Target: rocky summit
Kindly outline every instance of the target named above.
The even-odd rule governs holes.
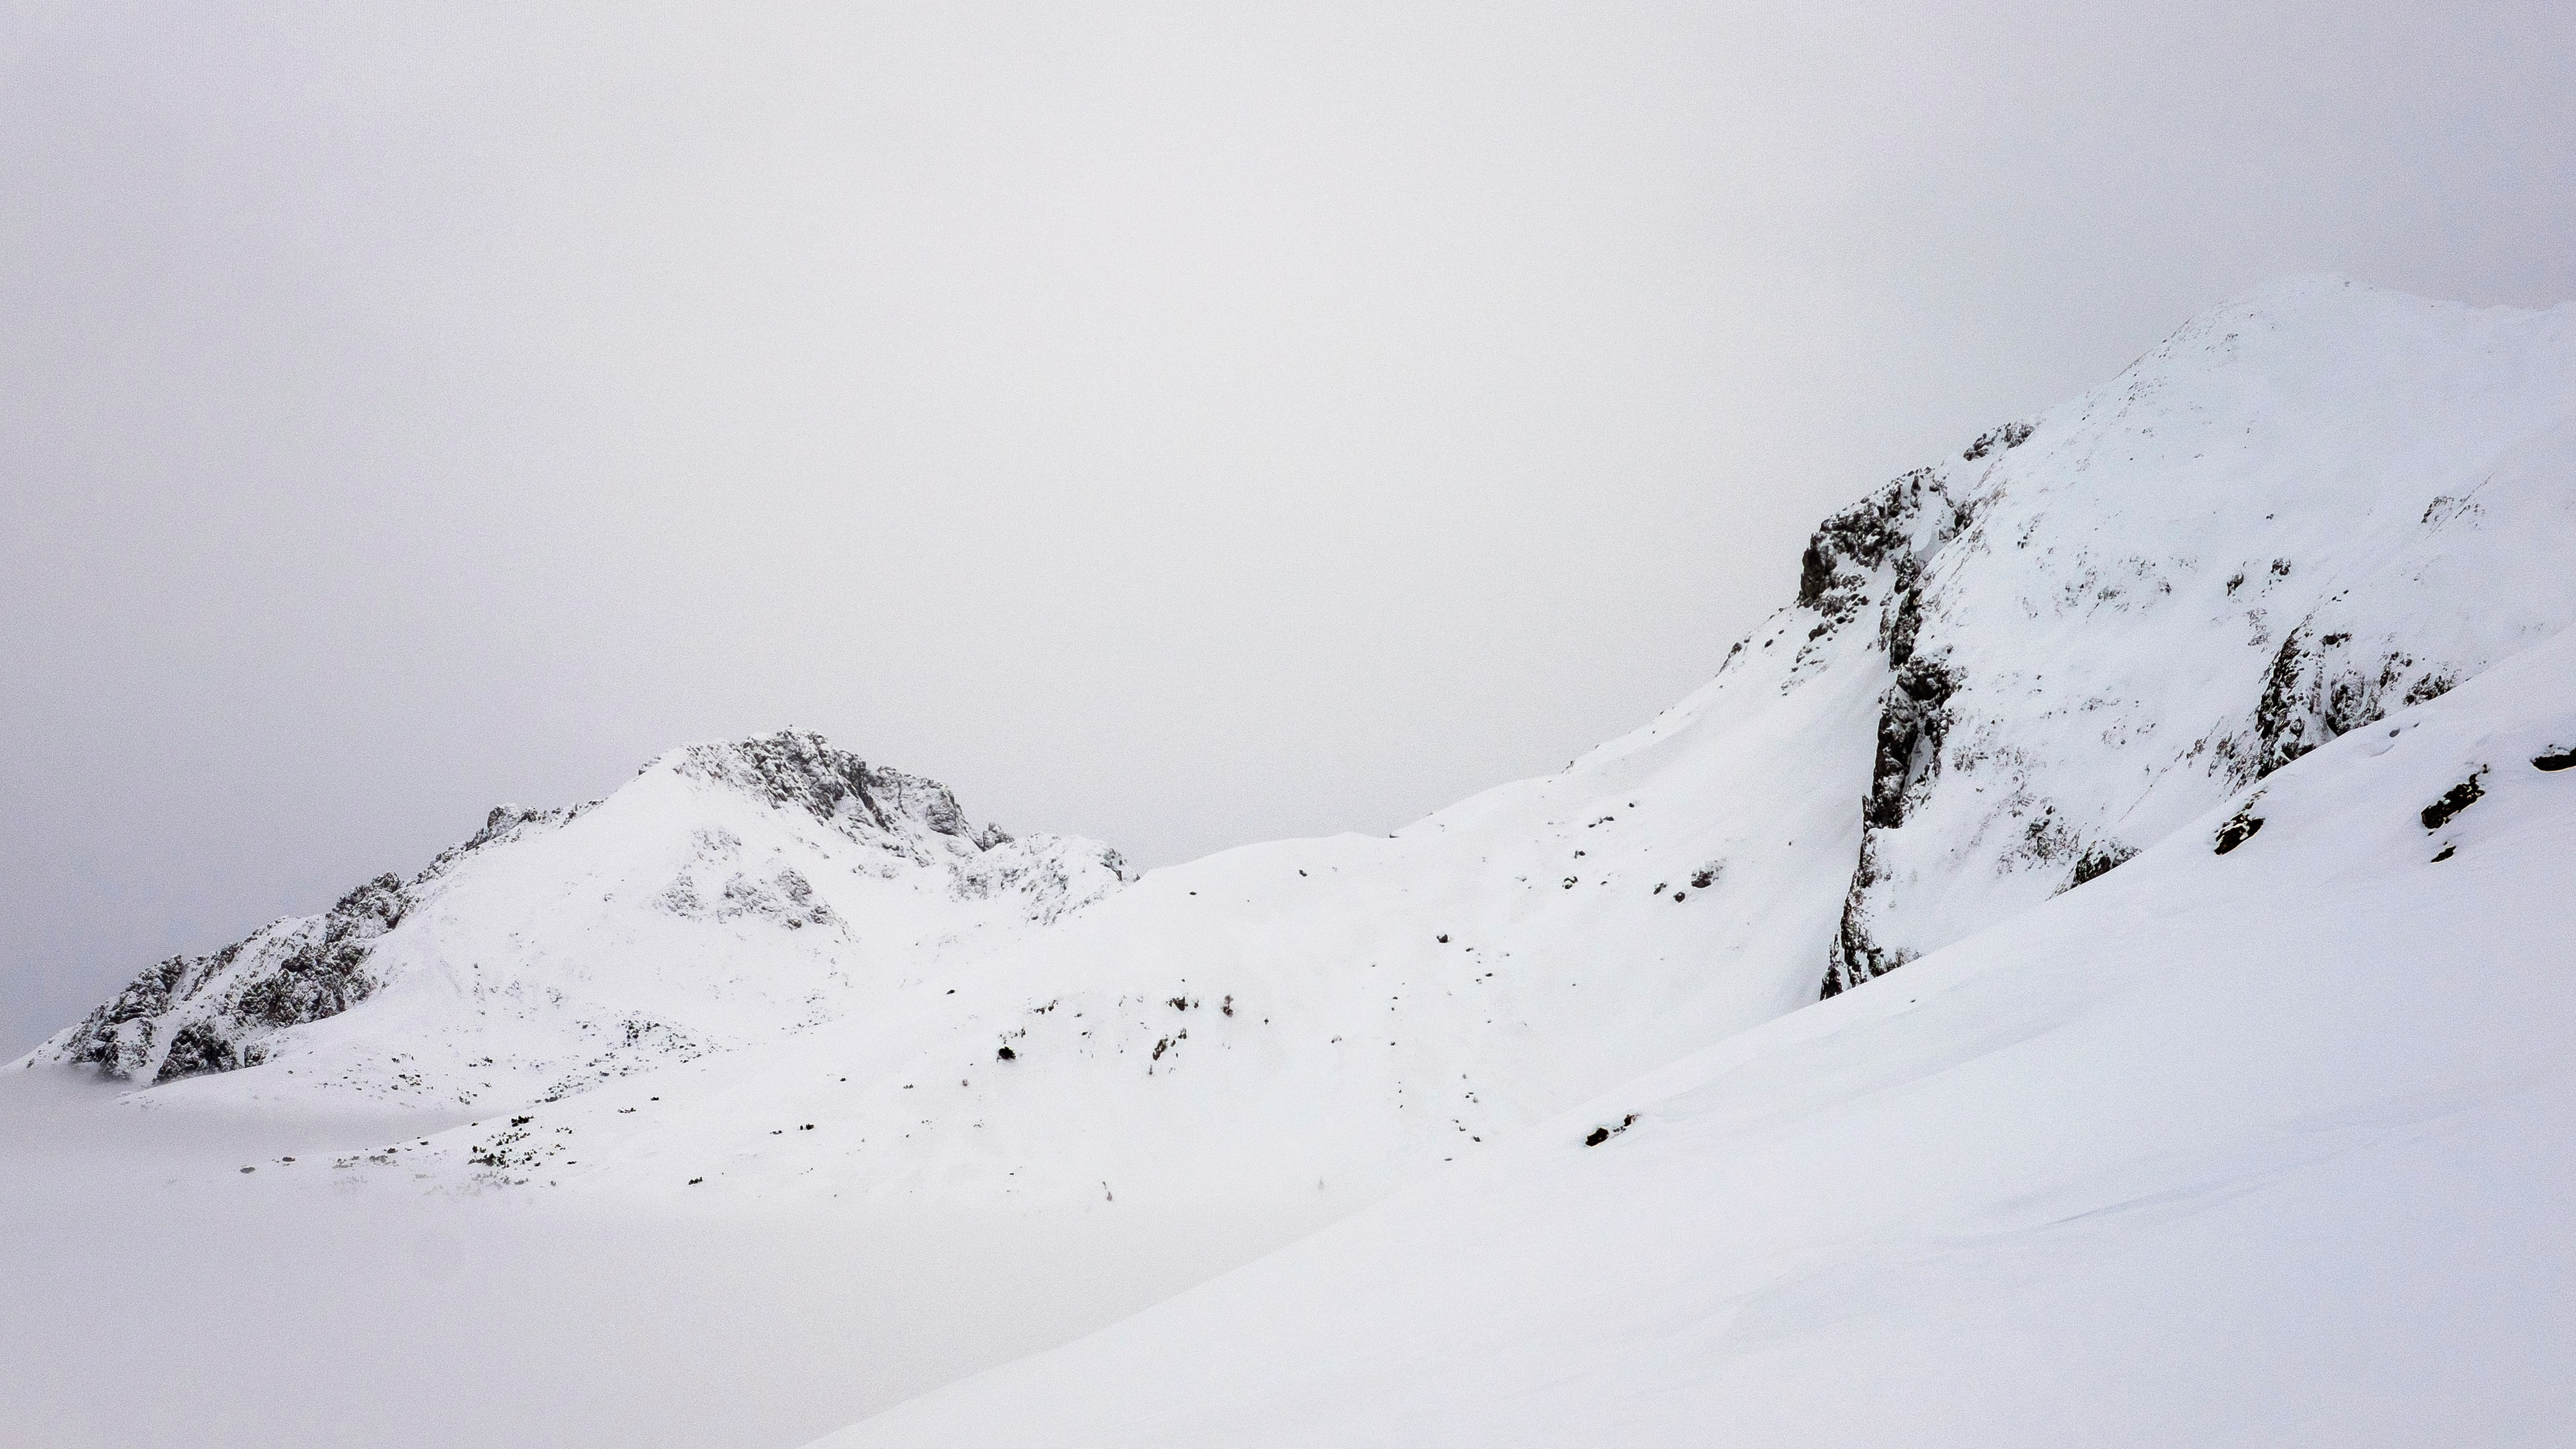
[[[212,953],[164,960],[28,1059],[91,1065],[112,1076],[151,1086],[259,1067],[257,1092],[406,1099],[453,1105],[553,1100],[615,1075],[814,1028],[862,1000],[1091,904],[1128,882],[1126,864],[1105,845],[970,823],[942,784],[866,762],[809,732],[783,731],[769,737],[682,747],[646,764],[632,783],[604,800],[548,810],[495,806],[481,829],[408,878],[386,874],[358,886],[322,914],[280,920]]]

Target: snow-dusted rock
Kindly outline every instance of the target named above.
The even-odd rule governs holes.
[[[1888,543],[1886,524],[1821,531],[1801,599],[1828,629],[1877,624],[1876,665],[1887,670],[1865,837],[1823,982],[1831,995],[2106,871],[2227,795],[2337,736],[2428,699],[2576,619],[2576,306],[2535,313],[2430,302],[2323,278],[2271,287],[2193,321],[2108,385],[2036,419],[2017,445],[1977,448],[1895,485],[1850,517],[1901,516],[1911,531]]]
[[[313,1092],[466,1106],[557,1098],[643,1066],[768,1039],[920,985],[929,971],[1047,924],[1120,888],[1128,875],[1117,853],[1092,841],[1009,833],[969,822],[941,784],[863,762],[812,734],[783,731],[767,738],[683,747],[652,762],[609,799],[555,811],[496,807],[481,830],[408,879],[380,875],[320,915],[278,921],[210,955],[170,958],[26,1060],[83,1063],[143,1085],[262,1067],[225,1092]]]

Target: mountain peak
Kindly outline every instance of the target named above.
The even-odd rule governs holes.
[[[489,1092],[549,1101],[623,1073],[809,1027],[838,1014],[866,984],[908,980],[1049,923],[1124,886],[1131,877],[1117,852],[1098,842],[973,825],[940,782],[869,764],[813,732],[784,729],[768,736],[688,745],[659,756],[610,799],[554,809],[494,806],[478,830],[410,877],[379,876],[319,915],[284,919],[208,955],[170,957],[27,1058],[92,1065],[123,1081],[159,1084],[294,1059],[299,1083],[393,1099],[473,1104]],[[334,1022],[362,1003],[380,1003],[360,1020]]]
[[[973,826],[943,783],[889,768],[874,767],[815,732],[784,727],[771,735],[682,746],[645,765],[643,774],[663,768],[683,778],[728,788],[780,807],[799,809],[845,833],[935,834],[955,837],[985,850],[1013,839],[997,825]]]

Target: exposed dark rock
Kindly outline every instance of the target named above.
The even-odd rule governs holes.
[[[2250,801],[2221,825],[2215,837],[2214,850],[2217,855],[2228,854],[2254,836],[2263,827],[2264,819],[2252,813],[2254,803]]]
[[[2254,713],[2252,747],[2222,750],[2233,778],[2242,783],[2260,779],[2331,740],[2381,720],[2394,708],[2424,703],[2448,691],[2457,680],[2447,668],[2423,666],[2405,651],[2390,649],[2374,658],[2353,651],[2353,635],[2347,631],[2319,631],[2313,616],[2291,629],[2279,646]]]
[[[378,982],[363,969],[375,939],[400,922],[409,904],[402,881],[387,873],[349,892],[324,916],[320,936],[280,960],[272,971],[243,988],[236,1010],[244,1025],[280,1028],[334,1016],[372,994]]]
[[[1613,1125],[1596,1127],[1582,1140],[1585,1146],[1596,1146],[1625,1131],[1637,1121],[1637,1114],[1629,1113],[1624,1116],[1621,1121]]]
[[[169,958],[138,975],[120,994],[87,1017],[62,1047],[64,1061],[94,1065],[110,1076],[131,1079],[148,1074],[155,1083],[256,1065],[267,1058],[266,1037],[277,1030],[333,1017],[368,998],[381,984],[367,967],[377,939],[397,925],[412,907],[418,890],[481,849],[518,838],[529,830],[560,826],[590,809],[592,804],[538,810],[496,805],[475,835],[443,851],[407,883],[390,873],[362,883],[319,916],[281,920],[207,955]]]
[[[1798,603],[1823,615],[1811,638],[1829,631],[1859,612],[1879,592],[1878,570],[1913,559],[1920,548],[1934,546],[1956,534],[1966,520],[1931,469],[1922,469],[1900,476],[1857,504],[1825,519],[1802,554]]]
[[[1910,808],[1919,802],[1938,773],[1941,749],[1949,720],[1946,707],[1959,682],[1954,672],[1939,658],[1908,659],[1883,697],[1871,786],[1863,811],[1866,826],[1888,830],[1901,826]]]
[[[2077,861],[2070,886],[2080,886],[2113,870],[2136,856],[2137,850],[2118,841],[2104,840],[2087,846]]]
[[[1836,935],[1829,945],[1827,966],[1818,999],[1827,999],[1907,964],[1914,956],[1902,948],[1881,947],[1873,938],[1866,901],[1867,891],[1880,880],[1874,834],[1865,828],[1860,857],[1848,889]]]
[[[235,1045],[214,1027],[204,1022],[192,1022],[181,1027],[173,1037],[170,1049],[154,1079],[159,1084],[197,1075],[232,1070],[244,1064]]]
[[[2410,686],[2403,697],[2402,703],[2409,706],[2421,704],[2439,698],[2456,685],[2455,677],[2446,672],[2436,672],[2417,681]]]
[[[706,758],[708,772],[732,778],[734,765],[753,773],[772,804],[799,806],[823,821],[837,820],[855,806],[882,830],[891,824],[870,792],[866,763],[851,754],[831,748],[820,737],[783,730],[771,738],[715,747],[703,755],[693,750],[691,759]]]
[[[949,789],[936,781],[869,764],[809,732],[782,731],[767,737],[686,747],[647,766],[667,768],[686,778],[714,783],[783,809],[798,810],[852,839],[922,865],[946,868],[953,896],[978,901],[1016,892],[1030,898],[1030,918],[1043,923],[1098,896],[1099,891],[1043,848],[1004,852],[1015,838],[997,824],[975,825],[966,818]],[[759,912],[793,928],[833,923],[828,907],[788,882],[746,881],[723,889],[730,902],[708,906],[718,887],[682,876],[665,891],[660,903],[683,915]],[[1131,878],[1117,853],[1101,849],[1097,859],[1117,881]]]
[[[1871,937],[1864,895],[1876,879],[1874,834],[1900,828],[1937,779],[1952,718],[1950,701],[1963,682],[1942,652],[1921,653],[1928,556],[1968,526],[1968,513],[1952,500],[1929,469],[1899,477],[1863,503],[1828,519],[1811,541],[1807,557],[1816,586],[1800,597],[1823,616],[1814,633],[1824,635],[1875,596],[1880,600],[1880,640],[1896,677],[1882,697],[1870,786],[1862,803],[1863,841],[1838,931],[1830,947],[1820,997],[1829,997],[1900,966],[1912,957],[1901,949],[1882,949]]]
[[[1821,607],[1825,593],[1834,581],[1834,567],[1824,549],[1824,538],[1820,533],[1805,549],[1802,556],[1800,582],[1796,602],[1804,607]]]
[[[144,971],[111,1001],[98,1008],[84,1021],[68,1055],[70,1061],[97,1066],[110,1076],[129,1077],[147,1065],[158,1030],[154,1019],[169,1011],[195,977],[204,973],[191,967],[220,969],[239,948],[235,945],[206,958],[172,957]]]
[[[684,774],[725,783],[761,797],[778,806],[802,808],[820,821],[847,827],[863,818],[882,832],[895,829],[886,805],[908,803],[929,828],[947,834],[966,835],[966,821],[943,785],[890,771],[873,771],[861,759],[809,732],[782,730],[772,736],[742,741],[692,746],[683,751],[676,767]]]
[[[2017,448],[2032,435],[2034,425],[2024,422],[2013,422],[1979,436],[1962,453],[1963,460],[1974,461],[1986,457],[1999,446],[2005,449]]]
[[[2560,750],[2554,749],[2533,758],[2531,762],[2536,769],[2546,772],[2562,771],[2576,766],[2576,749]]]
[[[1922,624],[1921,565],[1910,553],[1899,558],[1895,566],[1893,587],[1889,602],[1882,612],[1881,639],[1891,667],[1901,667],[1911,660]]]
[[[2485,773],[2483,769],[2451,787],[2438,799],[2420,812],[2421,823],[2427,831],[2437,830],[2482,798],[2484,793],[2481,777]]]
[[[266,1055],[254,1041],[276,1030],[336,1015],[370,995],[379,983],[365,968],[375,940],[399,921],[410,904],[404,882],[388,874],[358,886],[319,917],[279,922],[204,957],[172,957],[148,969],[82,1023],[64,1050],[66,1060],[98,1066],[107,1075],[129,1079],[149,1073],[154,1083],[257,1064]]]

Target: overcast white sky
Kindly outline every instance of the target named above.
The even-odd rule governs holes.
[[[0,5],[0,1055],[25,1049],[161,953],[208,948],[462,837],[492,802],[591,798],[673,743],[799,725],[954,786],[975,817],[1106,837],[1149,865],[1277,835],[1386,828],[1499,780],[1550,769],[1679,698],[1790,588],[1814,519],[1885,477],[2110,376],[2187,315],[2274,275],[2323,269],[2434,295],[2536,306],[2576,296],[2576,20],[2558,3],[1991,5],[1191,5],[163,4]]]

